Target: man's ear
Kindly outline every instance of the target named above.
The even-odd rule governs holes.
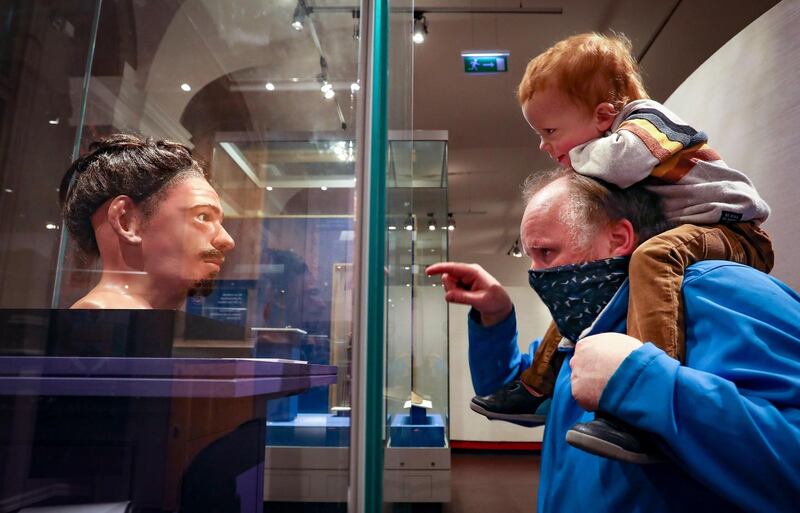
[[[628,219],[622,219],[621,220],[610,223],[608,227],[608,236],[610,255],[614,257],[621,256],[627,256],[633,253],[636,248],[637,237],[635,233],[632,225]]]
[[[605,132],[609,130],[613,123],[618,113],[612,104],[608,102],[598,104],[594,112],[594,119],[596,127],[600,132]]]
[[[109,203],[107,212],[108,222],[118,237],[128,244],[133,245],[137,245],[141,244],[141,236],[140,234],[143,223],[143,217],[141,211],[130,197],[124,195],[120,195],[112,199]]]

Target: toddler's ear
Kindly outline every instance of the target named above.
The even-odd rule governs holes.
[[[598,104],[594,113],[594,118],[597,129],[601,132],[605,132],[610,129],[618,113],[612,104],[608,102]]]

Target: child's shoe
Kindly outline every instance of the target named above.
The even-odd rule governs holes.
[[[494,393],[486,396],[474,396],[470,403],[470,409],[492,420],[501,420],[528,427],[536,427],[544,424],[550,404],[550,396],[536,396],[529,392],[519,379],[510,382]]]
[[[665,458],[655,443],[651,434],[632,427],[617,419],[598,412],[595,419],[589,422],[577,424],[567,432],[566,441],[571,445],[590,453],[607,458],[616,459],[631,463],[642,464],[662,463]]]

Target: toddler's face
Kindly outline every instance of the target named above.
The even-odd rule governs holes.
[[[522,107],[524,117],[533,130],[540,136],[540,142],[539,148],[547,153],[563,167],[571,167],[569,156],[569,151],[573,148],[603,135],[604,130],[594,114],[575,104],[565,95],[553,87],[537,92]]]

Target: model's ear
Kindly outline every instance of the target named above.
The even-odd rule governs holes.
[[[141,211],[129,196],[121,195],[112,199],[109,203],[107,212],[108,222],[118,237],[126,243],[132,245],[137,245],[141,244],[141,230],[143,223],[143,217]]]
[[[609,130],[613,123],[618,113],[612,104],[608,102],[598,104],[595,109],[594,116],[596,127],[600,132],[605,132]]]
[[[627,256],[633,253],[636,248],[636,242],[637,238],[632,225],[630,221],[626,219],[621,220],[610,223],[607,229],[609,245],[610,255],[615,257],[620,256]]]

